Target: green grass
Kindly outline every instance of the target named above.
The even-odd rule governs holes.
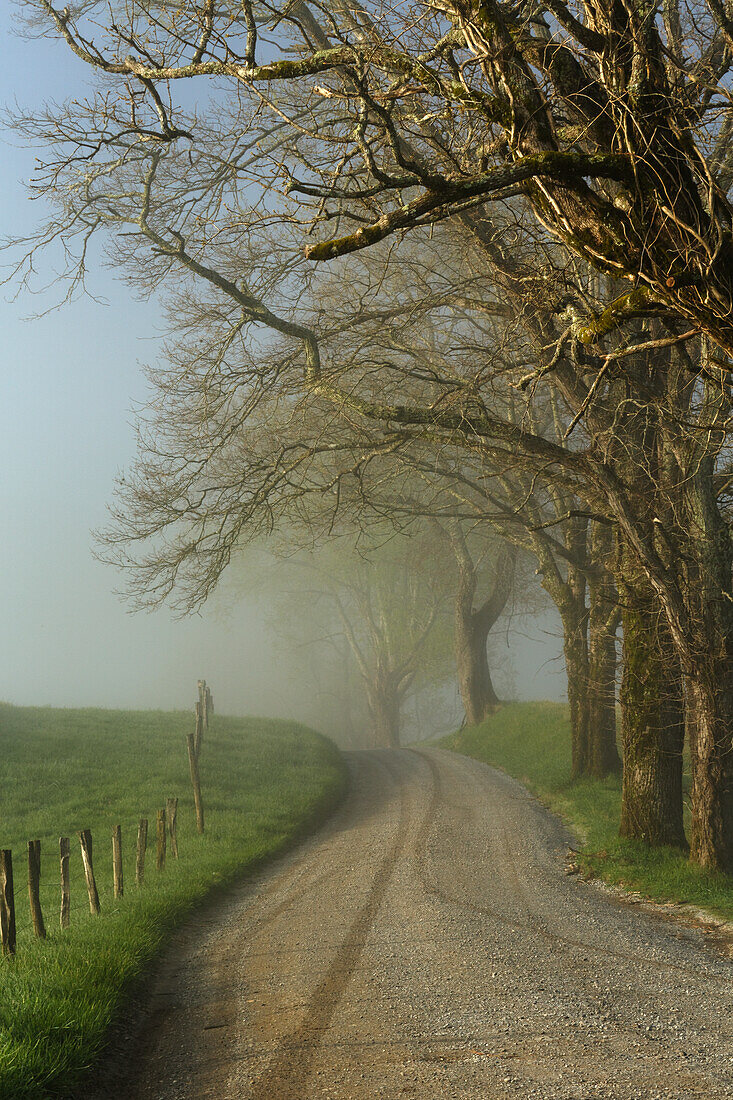
[[[77,1083],[102,1048],[110,1024],[122,1007],[126,992],[160,950],[170,930],[215,887],[227,883],[283,849],[336,805],[345,787],[345,770],[337,749],[323,737],[293,722],[215,717],[201,753],[201,779],[206,819],[206,835],[196,834],[184,736],[193,721],[186,713],[20,708],[0,704],[0,847],[13,849],[18,932],[17,956],[0,960],[0,1100],[28,1100],[62,1095]],[[31,934],[27,895],[27,839],[41,838],[42,902],[49,937],[41,942]],[[155,814],[169,796],[178,797],[179,861],[168,859],[163,873],[155,869]],[[89,913],[76,832],[91,827],[102,913],[97,918]],[[60,931],[58,836],[72,837],[72,919],[69,931]],[[124,897],[116,902],[112,896],[111,833],[114,824],[122,824],[125,885]],[[134,884],[134,848],[139,817],[150,820],[145,884],[139,891]]]
[[[570,732],[567,707],[556,703],[537,702],[505,705],[479,726],[464,729],[443,739],[442,746],[499,767],[520,780],[546,805],[565,819],[578,837],[581,850],[579,861],[587,873],[655,900],[691,904],[733,920],[733,877],[705,872],[690,864],[685,854],[670,848],[650,848],[639,842],[623,840],[618,836],[622,784],[619,778],[570,782]]]

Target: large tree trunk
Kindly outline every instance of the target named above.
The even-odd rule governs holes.
[[[487,643],[489,630],[476,620],[476,616],[464,617],[457,612],[455,623],[455,651],[458,682],[468,726],[479,724],[499,702],[491,679],[487,651]]]
[[[589,624],[588,709],[589,741],[588,774],[596,779],[621,772],[621,759],[617,748],[616,681],[617,658],[616,647],[616,629],[618,614],[614,609],[611,613],[605,603],[598,605],[591,599]]]
[[[685,670],[688,703],[692,776],[691,809],[691,858],[702,866],[714,870],[733,872],[733,551],[728,524],[720,513],[715,492],[715,465],[712,457],[699,464],[695,480],[690,484],[688,501],[692,505],[689,524],[689,544],[695,561],[688,564],[686,597],[692,637],[687,640],[689,656]]]
[[[347,646],[343,645],[340,649],[341,677],[341,691],[340,695],[341,705],[340,717],[343,729],[343,737],[348,747],[353,748],[358,747],[359,738],[356,731],[353,714],[353,675],[352,664]]]
[[[564,636],[564,653],[567,676],[571,732],[571,750],[572,754],[571,777],[577,779],[587,774],[590,760],[589,707],[588,679],[589,675],[587,633],[587,610],[572,597],[561,610]]]
[[[684,741],[684,717],[681,673],[666,622],[652,593],[638,582],[631,588],[624,587],[623,635],[623,671],[621,689],[623,756],[623,781],[620,834],[625,837],[644,841],[651,845],[684,846],[682,787],[682,753]]]
[[[591,555],[593,567],[589,580],[589,632],[588,653],[589,733],[588,774],[597,779],[621,772],[621,761],[617,746],[616,700],[616,670],[617,666],[616,635],[620,614],[616,589],[607,565],[613,542],[612,527],[594,522],[591,538]]]
[[[502,544],[497,556],[493,587],[488,597],[478,609],[474,610],[474,601],[477,584],[476,566],[470,554],[460,526],[454,523],[448,531],[458,567],[458,581],[455,600],[454,639],[458,682],[468,726],[479,724],[499,702],[492,681],[488,662],[487,645],[489,634],[505,608],[513,586],[517,549],[507,543]]]
[[[563,649],[566,671],[571,733],[571,777],[575,779],[585,775],[590,757],[588,674],[588,613],[585,604],[585,579],[578,570],[568,569],[568,580],[563,579],[553,555],[540,538],[535,538],[535,547],[539,562],[543,587],[555,604],[561,619],[563,634]]]
[[[564,647],[568,678],[568,695],[570,707],[572,736],[572,762],[571,775],[574,780],[588,774],[591,756],[588,640],[587,577],[581,566],[570,564],[567,571],[567,595],[562,613],[564,633]],[[588,520],[582,516],[576,516],[569,521],[566,539],[568,548],[578,563],[586,560],[588,548]]]
[[[401,729],[401,709],[402,697],[392,681],[392,677],[378,671],[367,685],[367,690],[374,745],[379,748],[394,748],[399,746]]]
[[[731,759],[733,696],[729,686],[731,675],[730,660],[722,668],[713,657],[696,677],[687,681],[688,703],[692,713],[688,723],[692,769],[692,793],[691,859],[710,870],[733,871],[733,766]]]
[[[633,532],[626,530],[617,534],[617,577],[623,609],[623,670],[620,696],[622,719],[623,775],[620,835],[655,845],[684,846],[682,787],[682,753],[684,741],[684,715],[681,663],[660,596],[658,555],[664,552],[661,531],[662,517],[666,517],[666,501],[661,485],[678,481],[664,441],[664,426],[660,422],[660,391],[652,360],[636,357],[627,367],[639,386],[658,398],[645,404],[625,401],[616,443],[620,451],[618,459],[633,505]],[[641,546],[646,560],[638,558]]]

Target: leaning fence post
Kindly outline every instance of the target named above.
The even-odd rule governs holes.
[[[164,808],[157,811],[157,851],[156,866],[158,871],[162,871],[165,865],[166,847],[166,812]]]
[[[148,823],[147,819],[141,818],[139,824],[137,838],[136,861],[136,884],[138,887],[142,886],[144,878],[144,869],[147,841]]]
[[[120,898],[123,896],[123,877],[122,854],[122,847],[121,824],[114,827],[112,836],[113,868],[114,898]]]
[[[12,850],[0,850],[0,932],[2,939],[2,949],[4,955],[14,955],[16,948],[16,925],[13,878]]]
[[[204,831],[204,814],[201,796],[199,772],[198,771],[198,759],[195,751],[193,735],[189,733],[187,737],[187,742],[190,773],[192,783],[196,813],[197,829],[201,835]]]
[[[166,816],[170,840],[171,855],[178,860],[177,831],[177,814],[178,798],[168,798],[166,804]]]
[[[70,870],[69,866],[70,856],[70,838],[62,836],[59,840],[60,861],[61,895],[60,925],[61,929],[67,929],[70,925]]]
[[[40,883],[41,865],[40,860],[41,852],[40,839],[28,841],[28,887],[31,917],[34,931],[36,936],[43,939],[47,937],[42,913],[40,897]]]
[[[100,903],[93,868],[93,859],[92,857],[93,845],[91,830],[85,829],[78,834],[80,842],[82,858],[85,874],[89,898],[90,911],[94,914],[100,914]]]
[[[197,757],[198,757],[203,739],[203,730],[204,726],[202,705],[200,700],[195,703],[195,723],[194,750]]]

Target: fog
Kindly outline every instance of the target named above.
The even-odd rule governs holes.
[[[79,486],[78,456],[56,460],[53,477],[35,463],[41,453],[47,463],[54,459],[29,431],[24,495],[19,478],[14,480],[13,494],[5,494],[6,535],[2,543],[2,603],[5,621],[0,652],[0,698],[13,703],[33,705],[181,708],[194,704],[196,679],[203,675],[212,685],[218,709],[228,713],[250,713],[297,718],[316,725],[325,705],[309,680],[310,656],[301,646],[288,647],[282,640],[267,602],[228,593],[226,583],[202,614],[178,621],[166,611],[130,614],[113,589],[120,582],[113,570],[92,558],[90,527],[101,515],[112,484],[99,477],[89,477]],[[533,623],[530,637],[526,622],[501,634],[507,657],[496,679],[501,693],[519,698],[563,698],[564,678],[559,631],[549,612]],[[94,470],[94,432],[76,439]],[[67,509],[54,503],[55,493],[64,494],[67,482],[73,503]],[[453,703],[458,716],[457,694],[453,692]],[[425,728],[426,737],[438,731]]]
[[[193,704],[197,677],[210,681],[220,711],[294,717],[317,724],[325,706],[309,677],[309,657],[301,646],[289,647],[279,636],[266,600],[226,584],[202,614],[179,622],[166,610],[132,615],[115,592],[122,582],[112,569],[93,559],[91,530],[104,523],[115,476],[129,464],[134,454],[134,406],[147,396],[140,365],[154,360],[162,330],[156,301],[139,302],[94,258],[88,289],[94,297],[81,297],[57,311],[46,313],[58,300],[58,291],[11,300],[9,290],[2,300],[3,358],[2,502],[3,536],[0,545],[0,600],[3,622],[0,645],[0,698],[18,704],[160,708],[188,707]],[[501,694],[519,698],[563,698],[565,688],[559,626],[549,610],[530,625],[518,621],[503,628],[502,643],[507,650],[496,679]],[[79,83],[80,72],[62,45],[50,42],[28,42],[11,34],[11,12],[2,7],[0,29],[9,49],[0,77],[0,101],[36,104],[46,95],[61,99]],[[33,154],[7,132],[0,166],[4,233],[31,228],[39,210],[27,201],[24,185],[33,168]],[[444,688],[440,722],[449,723],[461,713],[454,689]],[[434,733],[417,703],[410,711],[416,734]],[[32,84],[28,79],[31,51],[34,58]]]

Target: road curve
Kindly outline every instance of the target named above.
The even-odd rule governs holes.
[[[154,982],[144,1031],[107,1094],[131,1100],[403,1100],[602,1100],[733,1100],[733,977],[731,963],[710,947],[702,930],[651,918],[563,871],[569,839],[561,825],[510,777],[469,759],[433,749],[350,754],[352,792],[336,815],[314,838],[234,892],[203,927],[195,921],[177,937]]]

